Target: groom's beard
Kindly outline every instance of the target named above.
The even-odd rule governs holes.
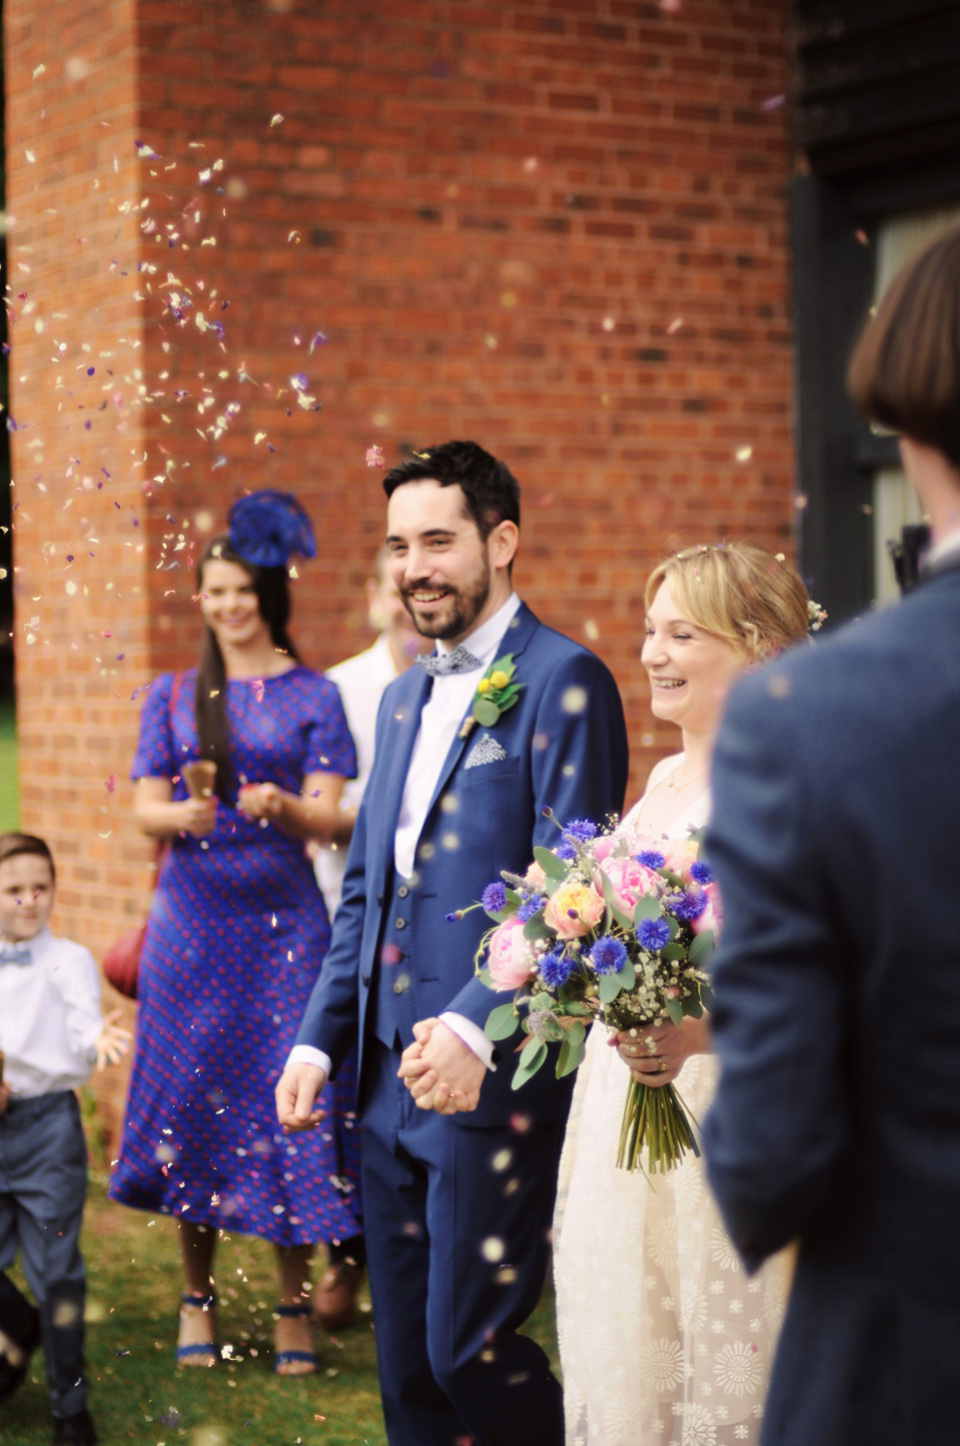
[[[404,604],[418,632],[425,637],[447,641],[463,637],[470,629],[486,604],[490,589],[490,568],[488,559],[484,555],[479,575],[470,583],[457,588],[446,582],[443,589],[446,595],[439,606],[425,614],[419,613],[412,594],[419,590],[438,591],[422,583],[414,583],[400,589]]]

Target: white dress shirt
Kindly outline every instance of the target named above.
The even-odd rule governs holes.
[[[386,688],[398,675],[390,648],[388,635],[384,631],[371,647],[329,669],[326,675],[337,685],[357,754],[357,778],[345,781],[340,802],[341,809],[356,808],[360,804],[374,760],[376,722],[380,701]],[[338,847],[321,847],[316,856],[316,876],[324,898],[329,918],[333,919],[341,897],[348,848],[345,844]]]
[[[87,1081],[96,1058],[95,1044],[102,1027],[99,980],[92,953],[70,939],[54,937],[46,926],[33,938],[22,943],[31,953],[31,963],[0,962],[0,1047],[4,1055],[4,1082],[18,1098],[29,1098],[78,1087]]]
[[[398,877],[407,878],[413,873],[416,847],[450,747],[468,713],[481,675],[495,661],[509,624],[521,605],[518,595],[513,592],[499,610],[472,633],[458,641],[477,659],[477,666],[467,671],[434,676],[431,694],[422,711],[419,730],[407,774],[395,837],[394,865]],[[448,1010],[439,1018],[493,1071],[494,1045],[473,1021]],[[332,1064],[325,1052],[308,1045],[294,1045],[288,1063],[302,1062],[317,1065],[329,1073]],[[454,650],[452,645],[438,639],[437,652],[448,653]]]

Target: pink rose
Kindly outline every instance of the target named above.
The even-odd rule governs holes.
[[[594,856],[599,863],[608,857],[617,843],[616,837],[610,833],[599,837],[593,844],[593,850]]]
[[[656,872],[630,857],[606,858],[601,864],[601,870],[611,882],[615,906],[626,914],[632,914],[638,900],[645,895],[659,896],[662,891],[664,881]]]
[[[563,883],[548,901],[544,910],[544,921],[562,940],[582,936],[597,925],[605,912],[605,903],[601,895],[587,885],[575,883]]]
[[[511,916],[502,922],[493,933],[488,946],[488,969],[497,988],[514,990],[521,986],[533,973],[535,962],[530,940],[523,936],[524,922],[515,916]]]
[[[697,919],[692,921],[692,927],[695,933],[699,933],[709,930],[713,930],[718,938],[722,928],[723,918],[722,902],[719,891],[719,887],[714,880],[702,887],[708,898],[707,906]]]

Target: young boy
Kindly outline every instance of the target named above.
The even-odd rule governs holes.
[[[54,903],[55,872],[52,854],[43,839],[20,833],[0,834],[0,1278],[0,1401],[10,1396],[24,1380],[31,1351],[43,1340],[56,1446],[94,1446],[98,1437],[86,1405],[87,1387],[83,1369],[84,1268],[78,1245],[86,1187],[86,1151],[75,1090],[88,1079],[92,1067],[116,1062],[128,1049],[131,1035],[117,1023],[121,1011],[101,1019],[97,970],[91,952],[70,940],[54,937],[46,926]],[[18,1250],[36,1306],[32,1306],[5,1273]]]

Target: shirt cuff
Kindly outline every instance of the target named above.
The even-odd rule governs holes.
[[[495,1072],[496,1068],[494,1046],[480,1027],[471,1020],[455,1012],[448,1011],[441,1014],[439,1018],[484,1064],[488,1070]]]
[[[287,1060],[287,1066],[299,1063],[314,1065],[322,1069],[329,1078],[332,1068],[332,1062],[329,1056],[323,1051],[312,1046],[304,1044],[298,1044],[292,1048]]]

